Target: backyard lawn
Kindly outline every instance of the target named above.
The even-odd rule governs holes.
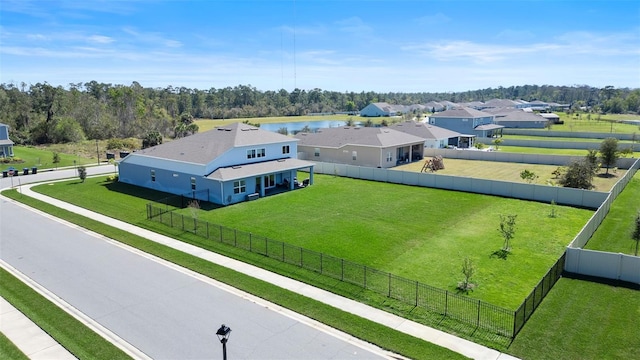
[[[632,240],[631,236],[635,228],[635,218],[640,212],[640,173],[638,171],[613,203],[606,217],[588,242],[585,247],[587,249],[634,255],[635,253],[636,242]]]
[[[472,194],[350,179],[325,175],[315,175],[315,185],[306,188],[214,210],[198,212],[200,219],[338,257],[434,286],[454,291],[458,281],[462,280],[461,268],[464,257],[472,258],[479,272],[475,279],[479,286],[470,296],[514,310],[554,263],[591,215],[593,211],[556,206],[558,217],[550,218],[551,204]],[[145,223],[145,205],[151,197],[161,198],[165,195],[122,184],[106,184],[103,178],[88,179],[84,185],[77,180],[35,187],[37,191],[134,223]],[[518,224],[510,255],[506,261],[490,255],[502,247],[503,241],[498,231],[500,214],[516,214]]]
[[[434,172],[437,174],[466,177],[484,179],[508,181],[512,182],[527,183],[520,177],[520,173],[524,170],[528,170],[533,172],[539,177],[531,183],[543,185],[557,185],[559,179],[551,173],[560,167],[553,165],[529,164],[486,161],[443,158],[445,169]],[[599,191],[608,192],[619,179],[627,171],[618,169],[614,172],[610,170],[612,177],[596,176],[593,179],[594,190]],[[431,158],[426,158],[425,160],[394,167],[394,169],[400,170],[420,172],[426,160]],[[598,174],[602,175],[606,172],[602,168]]]
[[[509,348],[508,353],[525,360],[547,359],[551,360],[560,359],[574,360],[589,359],[640,359],[640,347],[637,342],[640,337],[640,327],[637,322],[640,315],[640,293],[636,290],[568,278],[561,278],[540,305]]]

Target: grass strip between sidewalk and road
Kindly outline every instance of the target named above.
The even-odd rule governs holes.
[[[0,268],[0,295],[75,356],[80,359],[102,359],[106,360],[129,359],[131,358],[120,349],[90,329],[81,322],[60,308],[12,275],[4,269]],[[5,349],[0,350],[0,358],[7,359],[19,359],[21,355],[13,356],[11,347],[6,348],[8,356],[3,356]]]
[[[14,344],[0,331],[0,359],[24,360],[28,360],[29,358]]]
[[[232,286],[238,289],[272,302],[349,334],[395,353],[414,359],[461,359],[466,358],[457,353],[344,311],[284,289],[196,257],[104,224],[23,195],[14,190],[4,191],[3,195],[55,216],[153,255]]]

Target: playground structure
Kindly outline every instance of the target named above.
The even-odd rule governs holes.
[[[443,158],[441,155],[437,155],[431,159],[426,160],[421,171],[422,172],[427,172],[427,170],[434,172],[445,168],[444,165]]]

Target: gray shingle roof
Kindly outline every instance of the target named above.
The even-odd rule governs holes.
[[[299,140],[299,146],[313,146],[333,148],[340,148],[349,145],[353,145],[377,147],[389,147],[424,142],[423,138],[385,127],[337,127],[335,128],[324,128],[315,133],[299,133],[295,136]]]
[[[462,135],[454,131],[429,124],[420,122],[410,121],[405,121],[403,122],[397,123],[390,126],[390,128],[426,139],[440,139],[458,137]]]
[[[221,168],[219,168],[209,175],[207,178],[224,181],[230,181],[255,176],[259,176],[272,173],[307,168],[316,164],[307,161],[290,158],[286,159],[283,159],[250,164]]]
[[[218,127],[212,130],[196,134],[168,142],[136,152],[130,155],[141,156],[146,156],[198,164],[206,164],[217,158],[232,148],[285,142],[296,141],[290,137],[274,132],[262,130],[256,127],[241,123],[234,123],[229,125]]]
[[[489,117],[493,116],[492,114],[474,109],[466,107],[457,108],[448,110],[438,113],[429,116],[435,118],[476,118]]]

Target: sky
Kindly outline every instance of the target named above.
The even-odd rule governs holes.
[[[163,88],[170,86],[205,90],[247,85],[262,91],[317,89],[344,92],[455,92],[503,86],[540,85],[640,88],[640,0],[487,0],[483,1],[377,0],[227,0],[60,0],[0,0],[0,84],[47,83],[58,86],[96,81],[113,84],[129,85],[135,81],[144,87]]]

